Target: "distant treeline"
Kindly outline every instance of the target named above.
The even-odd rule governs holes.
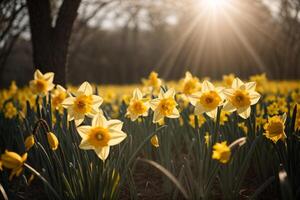
[[[214,79],[220,79],[223,74],[234,73],[243,78],[247,78],[249,75],[266,72],[268,77],[274,79],[300,79],[300,29],[299,18],[295,19],[284,8],[275,16],[262,2],[254,4],[253,1],[248,0],[238,12],[232,12],[230,16],[221,16],[215,21],[208,20],[207,17],[199,17],[197,11],[182,10],[178,15],[176,24],[170,24],[162,20],[155,19],[147,28],[143,28],[137,23],[132,25],[132,23],[110,30],[99,27],[91,27],[81,21],[80,18],[76,21],[70,45],[67,79],[69,83],[78,84],[86,80],[100,84],[108,83],[121,84],[138,82],[153,70],[158,72],[161,77],[167,79],[177,79],[183,76],[187,70],[200,77],[210,77]],[[32,77],[33,72],[32,53],[30,40],[26,40],[20,37],[16,42],[9,56],[2,75],[2,86],[7,85],[10,81],[15,79],[19,85],[26,84]]]

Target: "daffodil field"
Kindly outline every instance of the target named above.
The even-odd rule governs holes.
[[[221,81],[211,81],[207,78],[195,77],[188,71],[180,81],[163,81],[157,73],[153,72],[139,84],[125,86],[103,85],[94,85],[86,81],[78,86],[66,86],[56,85],[54,81],[54,73],[37,70],[27,87],[19,88],[13,81],[9,88],[0,91],[0,195],[5,199],[39,199],[29,193],[38,190],[43,199],[129,199],[300,199],[300,81],[276,81],[268,80],[265,74],[252,76],[245,80],[241,80],[233,74],[225,75]]]

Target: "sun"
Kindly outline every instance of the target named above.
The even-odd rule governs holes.
[[[214,10],[224,9],[228,4],[229,0],[201,0],[201,5],[207,9]]]
[[[206,4],[208,4],[208,6],[213,7],[220,7],[225,5],[226,4],[226,0],[205,0]]]

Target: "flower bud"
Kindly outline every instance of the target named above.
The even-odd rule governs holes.
[[[35,143],[35,140],[33,135],[31,135],[27,137],[24,142],[26,150],[27,151],[31,148],[32,148]]]
[[[22,167],[22,166],[27,159],[27,153],[23,154],[22,158],[19,154],[18,154],[14,152],[8,151],[6,150],[4,154],[1,155],[1,160],[2,166],[9,169],[13,169]]]
[[[48,142],[50,146],[50,147],[52,150],[56,150],[58,148],[59,142],[57,138],[54,133],[50,132],[48,132],[47,135]]]
[[[159,146],[159,141],[157,135],[153,135],[155,136],[152,136],[151,141],[151,143],[154,147],[158,148]]]

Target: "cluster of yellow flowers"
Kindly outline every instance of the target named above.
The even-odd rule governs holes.
[[[34,74],[34,78],[29,84],[29,88],[18,89],[14,81],[9,89],[0,92],[0,108],[4,114],[5,118],[12,119],[19,113],[20,118],[26,113],[26,100],[33,106],[35,102],[35,95],[50,97],[46,95],[51,91],[51,98],[52,108],[59,111],[67,110],[69,121],[74,121],[78,132],[82,139],[79,147],[84,150],[93,149],[101,160],[106,160],[111,146],[121,143],[128,136],[122,130],[123,122],[116,119],[107,119],[101,109],[102,104],[110,104],[112,109],[111,116],[115,118],[119,117],[119,107],[122,102],[128,105],[125,116],[134,121],[138,121],[144,117],[153,116],[152,123],[163,124],[165,118],[178,118],[180,125],[184,123],[180,112],[191,104],[194,110],[189,116],[188,123],[195,129],[195,115],[200,126],[207,121],[203,114],[216,121],[218,109],[220,113],[220,124],[224,125],[228,120],[230,113],[235,112],[243,119],[249,118],[251,111],[251,106],[256,105],[256,125],[264,127],[264,135],[275,143],[286,138],[284,130],[287,108],[300,102],[300,88],[297,82],[284,82],[280,83],[268,81],[265,74],[250,77],[250,82],[244,82],[232,74],[222,76],[224,81],[211,83],[208,79],[201,81],[188,71],[182,81],[165,83],[156,72],[151,72],[148,79],[142,79],[143,85],[121,86],[104,86],[100,88],[102,96],[94,93],[93,88],[98,87],[87,82],[82,83],[78,89],[69,85],[68,90],[62,86],[53,84],[54,73],[50,72],[43,74],[37,69]],[[22,163],[26,161],[26,156],[18,157],[14,154],[5,152],[1,157],[0,165],[13,170],[13,175],[19,175]],[[212,158],[224,163],[229,161],[231,153],[230,147],[223,141],[214,145]],[[59,142],[54,133],[47,130],[47,139],[52,150],[57,150]],[[26,152],[35,144],[34,135],[30,135],[25,140]],[[159,147],[159,137],[155,134],[151,140],[153,147]],[[300,127],[300,108],[298,107],[295,129]],[[286,94],[290,90],[292,100],[290,105],[286,102]],[[243,122],[238,124],[245,134],[249,131]],[[7,161],[12,157],[18,161],[18,165],[12,165]],[[82,124],[86,117],[91,119],[91,125]],[[258,103],[263,94],[265,107]],[[18,109],[12,101],[6,101],[10,99],[16,100],[19,104]],[[210,134],[206,134],[205,138],[208,145]],[[267,120],[265,116],[270,116]]]

